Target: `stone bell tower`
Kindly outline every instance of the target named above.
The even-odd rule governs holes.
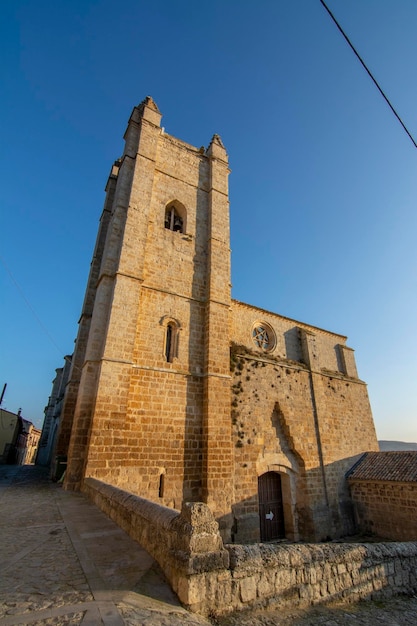
[[[64,486],[68,489],[80,489],[84,477],[92,476],[152,500],[179,509],[184,501],[205,501],[224,527],[228,528],[233,492],[233,453],[230,416],[230,372],[229,349],[230,317],[230,258],[229,235],[228,158],[220,138],[216,134],[207,149],[193,147],[165,133],[160,125],[161,115],[153,99],[148,97],[132,111],[126,132],[124,154],[113,166],[106,190],[107,194],[89,279],[74,357],[74,366],[63,411],[59,452],[68,446],[68,464]]]

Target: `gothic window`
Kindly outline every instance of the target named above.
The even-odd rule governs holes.
[[[165,355],[167,362],[172,362],[173,358],[173,344],[175,335],[175,331],[172,323],[169,323],[166,328],[165,351]]]
[[[179,333],[180,325],[177,321],[172,318],[166,316],[161,320],[161,324],[165,327],[164,346],[163,352],[166,362],[172,363],[173,361],[178,355]]]
[[[269,352],[275,348],[276,344],[276,337],[274,332],[272,328],[267,324],[263,322],[256,322],[252,328],[252,339],[256,346],[264,351]]]
[[[184,221],[176,207],[172,205],[168,205],[165,212],[165,228],[169,229],[169,230],[178,232],[183,233],[184,231]]]

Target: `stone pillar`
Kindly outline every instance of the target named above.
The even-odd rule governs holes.
[[[230,350],[229,339],[231,298],[230,293],[230,241],[229,236],[228,161],[225,149],[219,137],[215,134],[207,151],[210,161],[209,212],[206,322],[205,327],[205,381],[203,415],[203,497],[219,522],[220,531],[225,541],[230,540],[230,530],[232,522],[231,509],[234,487],[234,465],[230,410],[231,397],[230,384]]]
[[[321,411],[321,407],[325,406],[325,401],[322,397],[322,386],[321,375],[319,371],[318,358],[318,348],[316,345],[316,337],[314,333],[305,329],[300,329],[303,358],[309,369],[310,385],[310,391],[316,438],[318,467],[315,472],[311,471],[307,472],[307,492],[311,490],[315,494],[313,499],[310,493],[310,504],[315,521],[314,525],[316,529],[319,528],[323,536],[334,536],[334,525],[331,515],[325,465],[320,427],[322,418]],[[317,471],[318,469],[321,481],[316,478]]]
[[[340,344],[339,343],[338,347],[341,358],[343,369],[343,373],[348,376],[354,378],[358,377],[355,359],[354,354],[354,350],[346,345]]]

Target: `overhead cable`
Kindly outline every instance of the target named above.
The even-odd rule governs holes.
[[[399,116],[386,95],[385,94],[359,54],[338,22],[333,14],[327,6],[324,0],[319,0],[324,7],[343,36],[366,71],[370,77],[399,122],[410,139],[415,147],[417,148],[417,144],[416,142]]]

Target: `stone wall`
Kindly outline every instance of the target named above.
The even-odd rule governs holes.
[[[417,541],[417,483],[406,483],[377,481],[351,480],[349,484],[353,501],[357,526],[362,532],[374,534],[380,537],[398,541]]]
[[[324,543],[322,544],[299,544],[287,545],[259,544],[252,546],[227,546],[230,556],[230,569],[235,590],[232,600],[234,609],[244,608],[250,605],[271,602],[300,607],[338,599],[353,602],[363,599],[385,597],[403,593],[415,593],[417,586],[416,566],[417,562],[417,543],[405,544],[396,543],[386,544],[356,544]]]
[[[209,608],[205,599],[204,585],[217,585],[226,578],[230,587],[229,556],[223,545],[218,526],[208,507],[202,503],[185,503],[180,512],[126,492],[93,478],[87,478],[83,484],[83,490],[97,506],[119,525],[130,537],[139,542],[160,565],[173,589],[184,604],[194,611],[208,612]]]
[[[364,451],[379,450],[366,385],[358,378],[352,350],[346,346],[346,337],[299,322],[237,301],[232,302],[232,389],[231,412],[235,461],[235,503],[233,509],[235,521],[234,538],[236,542],[259,541],[258,477],[267,472],[278,472],[282,478],[285,525],[285,535],[288,539],[318,541],[354,533],[354,523],[351,501],[346,487],[345,474]],[[251,333],[256,325],[266,328],[271,340],[266,350],[258,349]]]
[[[223,545],[216,522],[207,506],[201,503],[185,504],[180,512],[153,503],[90,478],[84,481],[83,489],[94,502],[157,560],[182,603],[191,610],[205,614],[220,614],[273,603],[285,606],[300,607],[341,599],[352,602],[362,599],[388,597],[397,594],[413,594],[417,592],[417,543],[359,544],[326,543],[320,544],[289,544]]]

